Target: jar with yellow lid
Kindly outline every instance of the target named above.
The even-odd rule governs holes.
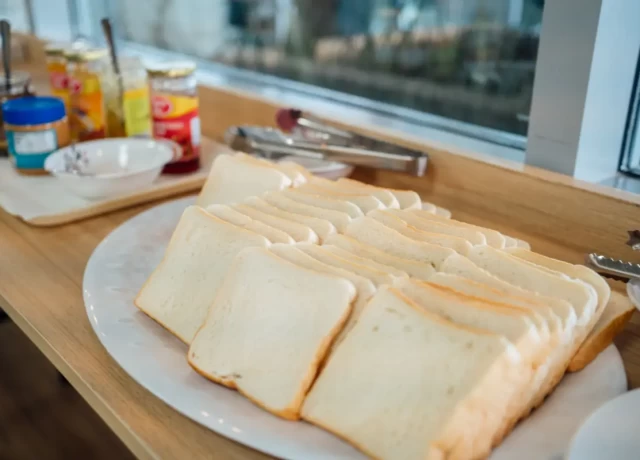
[[[151,100],[154,137],[170,139],[178,143],[182,149],[182,157],[164,167],[163,172],[171,174],[179,174],[191,172],[197,170],[200,165],[200,124],[197,91],[197,81],[195,77],[195,64],[191,62],[175,62],[147,68],[151,92]]]
[[[108,51],[103,48],[82,48],[66,50],[65,54],[67,65],[70,110],[69,117],[72,139],[80,141],[104,138],[106,133],[106,117],[103,92],[101,84],[102,75],[106,72],[109,66]]]
[[[151,137],[151,117],[149,88],[146,70],[138,58],[125,57],[119,59],[121,79],[121,87],[117,77],[110,66],[102,76],[102,85],[106,111],[106,131],[107,137]]]

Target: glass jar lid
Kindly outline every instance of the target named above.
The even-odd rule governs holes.
[[[100,59],[108,55],[108,51],[106,48],[73,48],[65,51],[65,55],[70,62],[88,62]]]
[[[147,72],[150,77],[179,78],[188,76],[194,73],[196,69],[196,63],[189,61],[183,61],[179,62],[172,62],[153,65],[147,67]]]

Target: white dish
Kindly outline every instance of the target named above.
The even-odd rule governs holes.
[[[134,217],[115,230],[96,248],[86,267],[83,284],[84,299],[89,319],[98,337],[108,352],[129,375],[149,391],[187,417],[228,438],[280,458],[299,459],[363,459],[363,455],[343,441],[325,431],[303,422],[289,422],[275,417],[254,405],[236,392],[210,382],[193,371],[185,360],[186,346],[135,307],[132,302],[140,287],[161,259],[182,211],[195,201],[193,197],[162,204]],[[583,371],[567,376],[547,402],[515,430],[491,456],[492,460],[519,459],[556,459],[567,451],[569,440],[583,419],[599,405],[626,390],[626,377],[618,351],[612,345]]]
[[[627,284],[627,293],[632,302],[639,311],[640,309],[640,280],[631,279]]]
[[[309,158],[290,156],[286,156],[279,161],[289,161],[297,163],[309,170],[312,174],[326,178],[331,180],[335,180],[340,178],[349,176],[355,167],[343,163],[326,161]]]
[[[157,178],[164,166],[174,158],[179,147],[171,141],[129,138],[115,138],[84,142],[58,150],[49,156],[45,162],[45,169],[58,179],[61,184],[71,192],[84,198],[95,199],[121,195],[147,187]],[[74,149],[80,154],[82,159],[78,164],[80,174],[68,170],[66,165],[67,159],[75,157]]]
[[[640,389],[636,389],[607,402],[588,417],[573,439],[567,460],[600,460],[604,459],[627,460],[637,460],[640,456],[640,438],[639,434],[640,420]]]

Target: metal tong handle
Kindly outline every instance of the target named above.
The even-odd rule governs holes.
[[[586,260],[586,265],[601,274],[617,279],[621,279],[625,280],[634,279],[640,280],[640,264],[633,263],[620,260],[616,260],[602,255],[592,253],[587,255]]]
[[[370,150],[352,146],[338,145],[285,138],[279,139],[277,135],[274,141],[269,139],[268,134],[281,134],[280,132],[264,127],[265,138],[259,138],[261,133],[254,128],[248,129],[241,127],[235,127],[228,130],[225,140],[232,148],[262,155],[268,157],[276,157],[284,155],[289,155],[322,160],[336,161],[361,166],[405,172],[419,176],[423,175],[427,166],[428,157],[424,153],[407,149],[401,150],[401,153]]]

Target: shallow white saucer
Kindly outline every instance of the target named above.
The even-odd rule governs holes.
[[[566,460],[600,460],[604,459],[627,460],[636,460],[640,458],[640,389],[636,389],[613,399],[603,405],[588,417],[574,437],[567,456]]]
[[[632,302],[639,311],[640,309],[640,280],[634,280],[630,280],[627,284],[627,293]]]

